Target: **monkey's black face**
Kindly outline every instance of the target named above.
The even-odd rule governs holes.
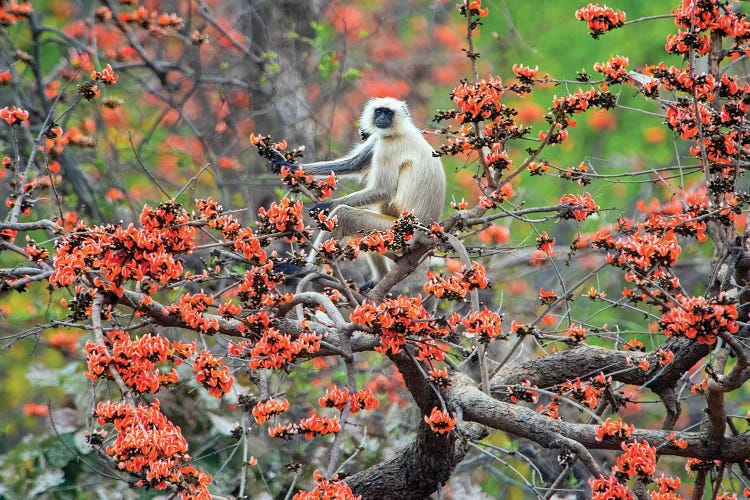
[[[394,111],[389,108],[381,107],[375,109],[374,114],[374,124],[377,128],[384,129],[390,128],[392,126],[394,115]]]

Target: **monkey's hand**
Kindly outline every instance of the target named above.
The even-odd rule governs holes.
[[[327,202],[322,202],[317,204],[310,209],[309,213],[313,218],[317,219],[317,216],[322,212],[329,213],[332,208],[333,208],[333,204],[332,200]]]
[[[295,172],[300,169],[300,166],[295,164],[291,163],[285,159],[281,158],[274,158],[271,162],[270,169],[272,173],[276,174],[280,173],[282,168],[285,167],[289,168],[290,171]]]

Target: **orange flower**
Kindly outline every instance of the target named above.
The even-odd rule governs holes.
[[[616,476],[613,475],[608,477],[600,476],[597,478],[590,478],[589,483],[592,489],[592,500],[633,500],[633,495],[627,486],[619,482],[618,481]]]
[[[268,400],[258,402],[252,409],[252,414],[258,424],[262,425],[271,417],[289,410],[290,406],[289,401],[285,399],[281,401],[272,398],[266,399]]]
[[[379,406],[379,400],[375,398],[372,392],[369,388],[365,388],[358,391],[351,395],[350,407],[351,413],[356,413],[362,410],[369,410]]]
[[[349,392],[347,388],[340,389],[334,385],[330,385],[326,390],[325,396],[320,397],[318,401],[319,405],[324,408],[330,408],[334,407],[341,411],[342,411],[349,400]]]
[[[546,290],[544,288],[540,288],[539,295],[539,299],[542,304],[550,304],[555,302],[558,298],[555,292]]]
[[[349,500],[360,500],[362,496],[355,496],[347,483],[338,480],[338,476],[334,476],[333,480],[329,481],[324,478],[321,472],[316,470],[313,476],[315,482],[313,490],[309,492],[305,491],[299,491],[294,495],[293,500],[317,500],[326,499]]]
[[[638,476],[648,478],[655,472],[656,462],[656,448],[650,445],[646,440],[642,442],[622,443],[621,447],[624,452],[617,457],[616,464],[612,471],[625,474],[630,477]]]
[[[23,122],[29,118],[29,112],[25,110],[20,109],[15,106],[10,107],[6,106],[0,110],[0,119],[4,120],[10,125],[19,125]]]
[[[193,368],[196,372],[196,380],[204,386],[209,392],[213,396],[218,398],[229,391],[233,385],[233,379],[230,374],[228,367],[223,364],[222,358],[212,356],[207,350],[201,350],[194,361]]]
[[[619,418],[613,422],[609,417],[601,425],[596,427],[596,437],[597,441],[601,441],[606,437],[611,437],[619,439],[624,439],[630,436],[634,430],[634,424],[627,425]]]
[[[338,433],[340,430],[340,425],[337,417],[330,417],[315,415],[301,420],[299,424],[300,433],[301,432],[305,433],[306,439],[311,440],[316,434],[323,435],[334,433]]]
[[[624,25],[626,17],[625,13],[621,11],[612,9],[605,6],[601,7],[597,4],[589,4],[575,12],[576,18],[587,23],[592,37],[597,38],[602,34],[613,29],[618,28]]]
[[[23,404],[23,412],[25,416],[43,417],[49,415],[49,407],[45,404],[29,403]]]
[[[456,419],[450,416],[449,412],[441,411],[436,407],[434,407],[430,415],[424,417],[425,422],[429,425],[433,432],[444,434],[449,432],[455,428],[456,423]]]

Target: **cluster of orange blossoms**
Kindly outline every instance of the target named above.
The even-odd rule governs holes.
[[[592,37],[596,39],[602,34],[606,32],[620,27],[624,25],[626,18],[626,14],[622,11],[612,9],[605,6],[601,7],[597,4],[589,4],[584,7],[577,10],[575,13],[576,18],[587,23]]]
[[[124,331],[116,329],[106,333],[104,346],[87,340],[84,350],[87,361],[86,377],[93,381],[103,378],[112,378],[110,368],[116,371],[127,385],[141,393],[155,393],[163,386],[176,383],[179,378],[174,368],[165,373],[155,366],[169,361],[178,366],[183,360],[191,356],[196,348],[193,342],[188,344],[178,341],[170,341],[158,335],[148,334],[134,340]]]
[[[100,72],[96,71],[91,72],[90,76],[92,80],[99,81],[105,84],[110,85],[117,83],[119,77],[115,73],[110,64],[107,64],[107,67]]]
[[[122,296],[124,292],[122,285],[126,280],[141,281],[148,276],[155,291],[157,283],[165,285],[182,277],[182,265],[176,255],[189,253],[193,251],[195,229],[188,224],[190,217],[175,201],[163,203],[156,209],[145,206],[139,219],[142,227],[113,225],[88,228],[82,223],[77,224],[76,231],[57,240],[54,262],[55,271],[49,281],[52,286],[67,287],[77,282]],[[146,288],[144,292],[149,293],[152,289]]]
[[[466,333],[473,336],[478,335],[480,343],[487,343],[499,339],[503,340],[507,339],[507,335],[502,332],[502,315],[483,307],[482,311],[474,311],[470,313],[465,317],[461,319],[460,324],[466,328]],[[451,317],[449,321],[451,325],[455,323],[455,317]]]
[[[258,217],[256,222],[259,234],[264,235],[280,233],[285,233],[286,240],[290,242],[303,241],[309,238],[308,230],[306,230],[303,218],[303,202],[284,198],[279,203],[273,202],[269,208],[260,207],[258,213]]]
[[[438,274],[428,270],[427,273],[427,280],[423,286],[425,292],[439,298],[447,300],[459,300],[464,298],[471,290],[488,288],[489,284],[484,266],[480,263],[476,262],[472,262],[472,266],[469,270],[453,272],[448,278],[444,278]]]
[[[559,205],[567,205],[560,210],[559,214],[561,219],[573,219],[581,221],[592,215],[598,211],[600,207],[595,202],[589,193],[587,191],[582,195],[564,194],[559,201]]]
[[[281,333],[276,328],[267,328],[257,341],[249,340],[229,344],[229,355],[243,357],[249,357],[249,368],[255,370],[263,368],[276,369],[282,368],[302,354],[313,354],[319,350],[321,337],[313,332],[307,331],[300,333],[294,340],[290,335]]]
[[[206,333],[216,333],[219,329],[219,322],[217,318],[208,316],[204,314],[214,301],[213,296],[206,294],[203,290],[194,294],[185,293],[180,296],[179,302],[173,304],[166,309],[167,312],[179,317],[189,328]]]
[[[463,16],[467,16],[470,12],[471,15],[482,17],[486,16],[489,12],[489,8],[482,8],[481,4],[482,0],[463,0],[463,2],[455,5],[459,9],[459,13]]]
[[[627,425],[620,417],[613,421],[608,417],[603,423],[596,428],[596,438],[599,442],[606,438],[612,438],[622,440],[627,438],[634,432],[634,424]]]
[[[706,55],[710,50],[709,36],[705,32],[717,33],[726,38],[734,38],[734,45],[726,51],[729,57],[736,58],[742,55],[748,55],[747,41],[750,36],[750,25],[745,14],[736,9],[728,8],[725,2],[709,1],[682,0],[680,5],[673,13],[675,17],[675,23],[680,29],[677,34],[667,37],[666,52],[687,56],[692,48],[700,55]]]
[[[595,71],[599,72],[605,75],[607,83],[612,84],[623,83],[628,80],[628,73],[626,69],[629,62],[629,58],[618,55],[610,57],[606,63],[595,63],[593,67]]]
[[[589,483],[592,489],[592,500],[633,500],[634,498],[629,488],[625,485],[619,482],[617,478],[613,475],[605,477],[600,475],[598,478],[590,478]]]
[[[172,485],[183,499],[198,499],[207,500],[211,498],[207,487],[211,480],[210,476],[190,465],[185,464],[192,458],[187,453],[188,445],[179,428],[172,423],[160,410],[160,400],[156,399],[150,406],[141,404],[136,407],[123,403],[98,403],[93,415],[99,425],[112,424],[117,434],[111,445],[105,448],[106,453],[114,459],[119,469],[126,471],[140,477],[137,486],[163,490]],[[104,432],[98,432],[99,437],[105,437]]]
[[[575,324],[570,325],[570,326],[565,334],[568,339],[573,343],[578,343],[585,339],[586,331],[581,325]]]
[[[280,174],[283,182],[294,192],[298,191],[300,187],[304,187],[313,194],[317,196],[318,200],[322,201],[329,197],[333,192],[338,184],[334,173],[330,173],[325,179],[317,180],[311,175],[306,173],[301,169],[292,170],[287,167],[282,167]]]
[[[272,397],[266,400],[258,402],[252,409],[252,414],[256,422],[260,425],[264,424],[269,418],[287,411],[290,409],[290,402],[286,399],[282,400],[278,400]]]
[[[560,385],[556,392],[584,404],[590,408],[595,408],[598,404],[605,390],[611,390],[612,377],[607,377],[601,372],[597,375],[590,378],[588,382],[582,382],[579,377],[574,381],[569,380]]]
[[[737,306],[728,298],[722,294],[717,298],[711,300],[701,296],[697,297],[687,297],[680,295],[674,298],[680,303],[675,307],[671,307],[663,313],[659,325],[666,336],[685,336],[703,344],[713,345],[720,332],[735,333],[739,330]]]
[[[196,380],[204,386],[212,396],[219,398],[226,393],[232,388],[234,379],[230,375],[229,368],[223,362],[221,357],[215,357],[203,349],[196,357],[192,366],[196,372]]]
[[[184,26],[184,19],[174,13],[168,14],[149,10],[139,4],[134,10],[118,12],[118,21],[122,23],[138,26],[146,30],[155,35],[164,33],[167,28],[174,30],[178,30]],[[96,16],[99,21],[103,22],[107,22],[111,20],[113,16],[109,8],[102,6],[96,9]]]
[[[455,428],[456,424],[456,419],[450,415],[447,411],[442,411],[435,407],[434,406],[429,416],[424,416],[424,420],[430,427],[432,431],[441,434],[446,434]]]
[[[630,477],[640,476],[646,478],[650,477],[654,474],[656,467],[656,448],[650,445],[647,441],[640,442],[636,442],[631,443],[621,442],[621,447],[624,452],[617,457],[616,464],[613,468],[613,472],[625,474]]]
[[[338,417],[330,417],[317,415],[313,415],[307,418],[303,418],[298,424],[291,423],[287,424],[279,424],[268,429],[268,434],[272,437],[283,439],[291,439],[293,436],[301,433],[305,435],[306,439],[311,440],[317,435],[321,435],[334,434],[340,432],[340,425]]]
[[[29,115],[28,111],[18,108],[15,106],[10,107],[6,106],[0,110],[0,118],[10,125],[19,125],[28,119]]]
[[[380,405],[378,399],[374,397],[372,391],[368,388],[359,390],[350,395],[348,388],[339,389],[334,384],[326,389],[326,395],[320,397],[318,401],[319,405],[324,408],[336,408],[342,412],[348,402],[351,413],[356,413],[362,410],[367,410],[375,408]]]
[[[446,336],[451,330],[446,326],[442,326],[423,308],[421,296],[412,297],[400,295],[395,299],[389,299],[378,305],[366,302],[355,308],[350,317],[351,321],[368,328],[375,334],[380,336],[380,345],[375,347],[375,350],[384,354],[397,354],[407,342],[407,334],[420,338],[418,345],[421,352],[430,346],[432,340]],[[437,360],[443,360],[443,351],[429,352],[435,355]]]
[[[19,4],[14,0],[8,0],[0,5],[0,25],[5,26],[10,26],[24,18],[32,16],[33,10],[31,2],[26,1]]]
[[[339,481],[337,476],[334,476],[332,481],[326,480],[320,471],[316,470],[313,475],[314,483],[314,487],[312,491],[300,491],[294,495],[293,500],[360,500],[362,496],[355,496],[350,488],[346,483]]]

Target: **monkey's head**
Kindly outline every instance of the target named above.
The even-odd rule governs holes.
[[[397,99],[390,97],[384,98],[376,98],[369,101],[365,107],[360,122],[360,127],[363,133],[367,135],[378,135],[384,137],[400,134],[404,123],[410,119],[408,109],[406,103]]]

